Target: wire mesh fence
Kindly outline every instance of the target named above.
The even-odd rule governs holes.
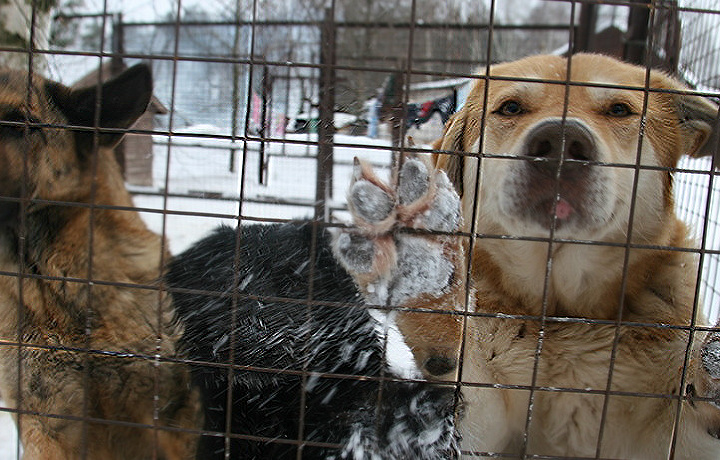
[[[489,458],[597,458],[638,457],[693,458],[693,451],[713,458],[718,427],[709,422],[697,447],[687,446],[687,414],[716,403],[714,393],[695,381],[709,353],[702,339],[720,317],[717,157],[646,161],[647,149],[656,149],[652,103],[661,96],[698,96],[717,101],[720,9],[714,1],[457,1],[442,5],[416,0],[392,3],[326,1],[174,3],[153,17],[127,20],[127,4],[86,5],[54,16],[53,27],[67,34],[53,41],[39,19],[47,12],[37,1],[23,10],[30,39],[26,46],[0,41],[0,57],[22,57],[20,68],[55,79],[79,92],[110,80],[137,63],[147,63],[153,72],[151,107],[132,127],[101,110],[113,94],[98,90],[66,103],[63,94],[27,78],[19,95],[0,88],[0,154],[23,159],[8,164],[0,194],[11,218],[2,228],[8,255],[1,268],[3,298],[1,413],[16,418],[1,425],[0,458],[153,458],[183,458],[194,454],[198,435],[202,435],[199,458],[451,458],[462,455]],[[528,163],[530,155],[494,150],[489,117],[514,111],[507,101],[556,90],[562,95],[552,116],[563,121],[555,136],[572,145],[579,90],[598,98],[622,90],[638,96],[630,110],[640,119],[618,145],[633,148],[633,160],[581,155],[553,171],[551,221],[542,235],[481,224],[494,205],[483,184],[499,182],[492,165]],[[462,257],[445,289],[463,300],[450,308],[441,294],[431,301],[382,296],[407,281],[419,296],[428,286],[398,278],[388,285],[365,283],[331,247],[341,233],[367,224],[346,197],[353,183],[378,181],[357,169],[356,156],[373,166],[381,181],[392,183],[409,158],[442,153],[479,161],[475,172],[447,168],[449,179],[462,196],[463,228],[424,225],[420,212],[394,224],[392,240],[401,264],[426,267],[431,279],[446,259],[421,258],[424,249],[402,249],[417,234]],[[571,171],[576,161],[601,174],[625,177],[617,187],[630,193],[620,238],[605,238],[602,231],[566,233],[560,222],[580,209],[562,197],[563,167]],[[552,77],[539,69],[519,76],[493,73],[493,65],[537,54],[566,57],[578,52],[599,52],[645,67],[645,78],[631,83],[574,76],[572,58]],[[567,285],[554,274],[567,264],[564,247],[622,253],[618,267],[596,269],[618,279],[598,303],[619,304],[610,314],[562,309],[564,290],[580,277],[580,287],[600,283],[589,273],[563,272]],[[649,305],[682,303],[687,313],[640,314],[632,300],[638,284],[653,278],[653,266],[633,265],[638,253],[679,254],[683,292],[652,285]],[[542,276],[514,290],[518,298],[485,297],[489,275],[478,271],[479,261],[495,264],[491,249],[507,241],[527,252],[488,272],[511,272],[534,256]],[[616,445],[624,438],[615,427],[619,404],[644,412],[647,404],[667,418],[639,443],[656,443],[653,452]],[[508,329],[507,341],[524,346],[515,356],[523,371],[484,375],[476,342],[493,341]],[[637,238],[649,229],[647,206],[666,202],[688,227],[693,240]],[[621,385],[627,375],[647,372],[635,356],[669,356],[668,385]],[[638,194],[643,185],[672,173],[673,196]],[[454,113],[472,113],[458,148],[448,143]],[[673,75],[688,87],[652,88],[651,68]],[[586,350],[556,339],[564,326],[590,338]],[[519,83],[500,107],[490,107],[490,93],[509,81]],[[93,160],[77,166],[62,149],[71,138]],[[129,135],[106,157],[106,138],[121,131]],[[108,158],[116,160],[132,202],[116,179]],[[303,222],[298,233],[282,234],[276,224]],[[596,176],[585,177],[572,193],[586,194]],[[582,365],[589,356],[601,363],[586,377]],[[138,445],[124,451],[105,438],[123,439]],[[206,420],[180,415],[187,406],[205,414]],[[554,358],[558,363],[558,377],[543,374]],[[623,348],[627,336],[638,338],[638,350]],[[347,279],[327,274],[342,262]],[[67,185],[61,172],[77,170],[77,179]],[[589,144],[606,148],[605,139],[593,133]],[[492,346],[482,358],[489,362],[502,353]],[[543,412],[548,405],[564,408],[548,419]],[[512,431],[489,426],[483,412]],[[702,121],[717,131],[717,115]],[[432,192],[447,186],[428,178]],[[584,438],[564,426],[581,425]],[[45,119],[48,106],[63,113]],[[163,240],[143,234],[143,224]],[[221,223],[239,232],[215,231]],[[433,217],[435,201],[422,212]],[[415,229],[396,229],[410,221]],[[493,308],[477,307],[484,298]]]

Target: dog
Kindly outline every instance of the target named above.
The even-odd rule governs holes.
[[[395,321],[427,378],[458,382],[463,394],[465,417],[458,424],[465,456],[549,457],[718,459],[720,451],[720,334],[710,328],[694,329],[706,323],[695,303],[698,262],[686,228],[673,211],[672,173],[680,157],[712,155],[717,149],[717,105],[688,91],[682,83],[661,72],[642,68],[601,55],[579,54],[571,57],[535,56],[490,67],[488,75],[479,75],[463,108],[451,118],[435,147],[434,166],[446,173],[462,200],[463,231],[454,243],[447,227],[438,234],[419,235],[433,251],[406,250],[397,238],[398,228],[417,226],[387,205],[401,199],[393,187],[378,180],[369,167],[359,173],[349,196],[356,225],[366,227],[345,252],[368,254],[360,263],[345,257],[345,266],[365,296],[375,304],[400,306]],[[408,267],[435,266],[438,282],[419,282],[407,289]],[[427,166],[418,174],[434,177],[433,167]],[[425,203],[443,201],[438,194]]]
[[[144,111],[153,90],[149,68],[141,63],[99,87],[72,90],[60,84],[16,71],[0,70],[0,309],[0,392],[16,420],[25,459],[194,459],[202,415],[198,391],[191,388],[189,368],[176,360],[181,357],[175,348],[181,332],[173,323],[170,299],[158,281],[167,255],[160,237],[149,231],[136,212],[111,149]]]
[[[347,232],[334,233],[313,223],[247,224],[237,229],[222,227],[171,260],[165,278],[173,296],[177,320],[185,330],[180,342],[183,353],[193,361],[193,383],[201,391],[205,417],[204,433],[198,448],[198,459],[228,458],[239,459],[400,459],[454,459],[460,450],[455,421],[463,409],[453,385],[434,385],[420,381],[403,381],[402,377],[414,377],[392,366],[385,358],[388,333],[368,308],[356,285],[337,258],[351,258],[355,264],[366,256],[351,243],[352,250],[336,257],[334,240],[355,239]],[[459,216],[460,200],[456,194],[449,200]],[[441,208],[428,210],[431,215],[443,212]]]

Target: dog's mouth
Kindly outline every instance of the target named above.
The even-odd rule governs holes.
[[[546,204],[547,210],[547,214],[552,217],[556,217],[558,220],[563,221],[568,219],[575,213],[575,209],[573,205],[567,200],[565,198],[559,197],[556,202],[554,200]]]
[[[568,199],[561,197],[556,197],[552,196],[547,198],[539,200],[535,205],[531,212],[531,217],[545,228],[551,228],[554,222],[555,228],[560,228],[573,221],[582,218],[582,208],[577,205],[573,205]]]
[[[566,198],[561,195],[557,198],[552,192],[543,196],[530,197],[525,213],[525,217],[539,224],[546,229],[550,229],[554,225],[556,229],[562,228],[574,222],[581,221],[583,218],[584,210],[582,204],[574,199]]]
[[[605,218],[608,210],[605,201],[601,198],[605,195],[601,174],[589,168],[582,174],[561,174],[557,177],[539,172],[531,164],[526,164],[506,177],[501,208],[506,215],[524,226],[530,225],[545,234],[551,229],[568,232],[586,229],[599,225]]]

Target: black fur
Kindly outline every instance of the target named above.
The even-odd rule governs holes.
[[[425,384],[346,378],[309,376],[303,386],[303,376],[282,373],[286,370],[377,377],[384,375],[383,344],[350,276],[334,261],[328,233],[319,231],[315,259],[310,261],[314,231],[310,224],[244,225],[239,239],[234,229],[221,228],[173,260],[166,276],[174,297],[177,316],[186,325],[182,345],[190,359],[211,363],[228,363],[232,343],[235,365],[264,368],[268,370],[233,369],[231,433],[262,437],[262,440],[232,438],[229,451],[233,459],[270,459],[297,458],[297,443],[282,443],[298,439],[301,400],[304,396],[304,440],[335,444],[341,447],[304,445],[302,458],[318,458],[451,458],[458,447],[453,428],[454,387],[438,387]],[[223,458],[227,410],[228,367],[194,366],[193,379],[202,391],[206,412],[205,429],[221,435],[203,437],[197,459]],[[234,337],[231,333],[234,282],[237,288]],[[236,243],[240,243],[236,266]],[[186,289],[207,291],[187,293]],[[315,273],[310,284],[311,268]]]

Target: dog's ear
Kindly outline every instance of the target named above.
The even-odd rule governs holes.
[[[150,68],[145,64],[138,64],[112,79],[102,84],[100,90],[95,86],[76,89],[71,89],[57,83],[48,83],[46,89],[51,99],[66,117],[71,125],[83,127],[96,127],[100,129],[99,142],[101,146],[110,147],[116,144],[122,137],[124,133],[120,132],[105,131],[104,129],[128,129],[145,111],[152,95],[152,78]],[[92,142],[93,131],[88,130],[78,131],[78,139],[83,142]],[[99,95],[99,121],[96,125],[96,115],[98,100]]]
[[[685,153],[693,157],[715,156],[715,168],[720,168],[720,146],[718,145],[719,135],[718,105],[705,98],[692,95],[680,95],[679,112],[687,141]]]
[[[467,116],[466,111],[463,109],[451,117],[446,124],[442,138],[436,140],[433,144],[433,149],[439,151],[435,157],[435,162],[436,168],[444,170],[454,187],[459,196],[462,197],[464,192],[464,170],[465,156],[462,154],[453,154],[452,152],[465,152],[465,127]]]

